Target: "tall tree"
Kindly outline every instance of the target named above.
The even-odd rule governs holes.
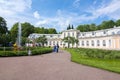
[[[26,22],[22,24],[22,35],[23,37],[27,37],[32,33],[34,33],[34,26],[27,22]]]
[[[8,32],[7,26],[6,22],[4,18],[0,17],[0,34],[6,34],[4,33]]]
[[[23,23],[22,22],[21,28],[22,26],[22,37],[27,37],[32,33],[34,33],[34,26],[27,22]],[[15,43],[17,39],[18,31],[18,23],[15,23],[11,29],[10,31],[12,38],[13,43]]]
[[[71,29],[75,29],[74,28],[73,24]]]
[[[67,28],[67,30],[71,29],[70,23]]]

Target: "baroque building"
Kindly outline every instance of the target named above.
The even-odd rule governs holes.
[[[108,29],[94,31],[86,32],[80,32],[79,30],[73,29],[61,31],[63,32],[60,34],[40,34],[34,33],[29,35],[28,38],[33,41],[34,40],[39,37],[45,35],[47,39],[47,44],[44,45],[46,46],[51,46],[51,47],[57,44],[61,47],[68,47],[68,44],[62,41],[62,39],[64,39],[66,37],[71,36],[69,37],[74,37],[79,40],[78,44],[74,44],[73,48],[74,47],[89,48],[93,48],[108,49],[120,49],[120,27],[116,27]],[[70,44],[70,47],[72,47],[72,44]]]

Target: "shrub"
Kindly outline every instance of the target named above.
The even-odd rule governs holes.
[[[6,57],[19,56],[27,56],[28,54],[28,47],[27,50],[23,51],[0,51],[0,57]],[[30,49],[32,53],[31,55],[38,55],[52,52],[52,48],[30,48]]]
[[[70,49],[77,53],[81,55],[82,56],[84,56],[94,58],[107,59],[120,59],[120,51],[110,50],[94,49],[83,48],[80,48],[76,49]]]

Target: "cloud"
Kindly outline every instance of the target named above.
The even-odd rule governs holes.
[[[40,15],[39,15],[38,11],[35,11],[33,14],[36,19],[40,19]]]
[[[90,12],[92,13],[92,16],[96,16],[96,18],[104,16],[106,16],[110,18],[116,19],[120,18],[120,14],[119,16],[120,12],[120,5],[119,7],[120,1],[116,0],[112,0],[109,4],[105,5],[107,4],[102,4],[101,7],[100,7],[96,9],[94,7],[94,11],[93,8]]]
[[[19,21],[22,22],[26,22],[26,21],[31,23],[32,24],[36,26],[40,26],[48,28],[54,28],[58,31],[61,31],[66,29],[69,24],[78,25],[87,21],[94,21],[98,19],[100,17],[106,17],[106,16],[111,19],[119,19],[120,17],[120,6],[119,8],[120,1],[118,0],[112,0],[108,2],[110,3],[106,3],[105,0],[102,0],[101,4],[97,5],[91,5],[93,6],[88,8],[85,13],[83,10],[83,13],[75,12],[70,11],[62,9],[58,9],[54,15],[55,16],[50,17],[42,16],[38,10],[37,9],[34,13],[32,10],[32,0],[0,0],[0,16],[2,16],[7,22],[9,29],[11,28],[14,23]],[[75,8],[79,8],[81,0],[74,0],[73,4],[71,5],[74,6]],[[97,4],[99,3],[95,2],[98,0],[96,0],[92,3]]]
[[[76,8],[79,8],[80,4],[80,0],[76,0],[73,2],[73,6]]]
[[[8,28],[10,29],[14,23],[19,21],[22,22],[26,20],[30,20],[28,19],[28,15],[29,17],[30,15],[28,12],[31,8],[32,1],[30,0],[0,0],[0,16],[4,18],[5,18],[6,22],[7,20]]]

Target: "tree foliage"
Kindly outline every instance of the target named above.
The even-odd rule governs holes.
[[[68,49],[70,46],[70,44],[72,44],[72,48],[75,43],[78,44],[78,39],[74,38],[76,37],[72,37],[68,36],[70,37],[66,37],[63,39],[61,40],[64,41],[66,43],[68,43]]]
[[[4,18],[0,17],[0,34],[6,34],[4,33],[8,32],[7,26],[6,22]]]
[[[47,29],[43,27],[35,27],[35,33],[46,34],[57,34],[57,33],[56,29],[52,28]]]
[[[70,23],[67,28],[67,30],[71,29],[75,29],[74,28],[73,24],[71,27]]]
[[[21,24],[22,30],[22,38],[23,36],[22,40],[26,38],[24,37],[28,37],[31,33],[34,33],[34,26],[27,22]],[[18,23],[15,23],[11,29],[10,31],[12,38],[13,43],[15,43],[17,39],[18,31]],[[23,40],[22,42],[24,42]]]
[[[45,35],[41,36],[40,37],[36,39],[37,43],[41,43],[43,47],[46,42],[47,44],[47,37],[46,39]]]
[[[77,30],[80,30],[81,32],[85,32],[99,30],[104,29],[113,28],[115,26],[120,26],[120,20],[117,20],[115,23],[113,20],[109,20],[107,21],[103,21],[101,24],[97,25],[93,23],[91,24],[78,25],[77,28]]]

